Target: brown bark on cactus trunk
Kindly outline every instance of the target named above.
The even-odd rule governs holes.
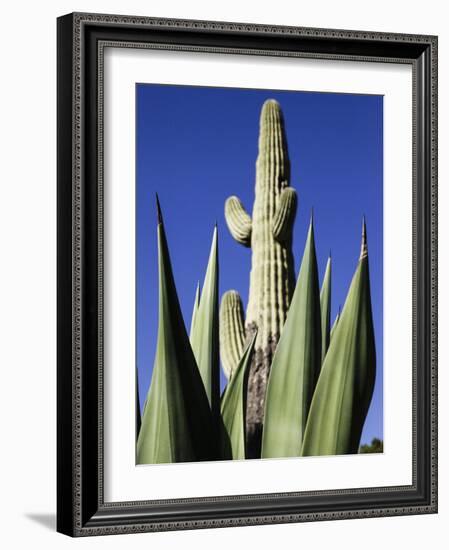
[[[279,334],[269,338],[268,343],[265,349],[261,348],[255,349],[248,376],[246,418],[246,448],[247,458],[252,459],[260,458],[263,426],[263,420],[267,383],[271,365],[275,350],[279,339]],[[247,331],[248,339],[254,333],[255,327],[254,323]]]

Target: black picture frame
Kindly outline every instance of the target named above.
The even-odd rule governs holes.
[[[58,163],[57,168],[58,190],[58,261],[58,353],[57,531],[73,536],[80,536],[277,523],[428,513],[437,513],[437,37],[432,36],[181,20],[77,13],[57,18],[58,39],[57,76],[58,86]],[[125,47],[133,43],[162,45],[169,49],[226,50],[226,55],[245,53],[254,55],[297,56],[333,59],[403,63],[412,64],[413,74],[413,241],[413,376],[413,482],[410,486],[223,497],[183,498],[167,501],[149,501],[116,503],[105,503],[103,497],[102,458],[103,395],[102,360],[103,202],[100,104],[102,100],[102,45],[112,41]]]

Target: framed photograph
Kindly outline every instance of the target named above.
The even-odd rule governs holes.
[[[58,18],[58,532],[78,536],[428,513],[437,512],[437,37],[427,36],[75,13]]]

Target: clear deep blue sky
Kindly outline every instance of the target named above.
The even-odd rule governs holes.
[[[383,101],[381,96],[344,94],[137,84],[136,89],[136,156],[137,190],[136,194],[137,354],[140,400],[143,405],[150,383],[157,335],[158,296],[157,283],[157,246],[155,192],[159,194],[178,294],[188,331],[196,286],[204,277],[214,224],[218,224],[219,238],[220,296],[228,289],[238,289],[246,308],[248,292],[251,252],[231,238],[224,219],[224,203],[227,197],[234,194],[240,197],[248,212],[252,213],[260,112],[263,102],[270,97],[278,100],[283,110],[291,165],[291,185],[297,190],[299,203],[294,233],[293,249],[297,274],[303,252],[312,206],[314,211],[315,235],[321,284],[328,255],[331,250],[333,266],[332,293],[332,321],[344,301],[359,257],[362,215],[366,215],[370,266],[371,289],[377,356],[377,375],[374,395],[362,435],[362,443],[371,441],[372,437],[383,437],[383,340],[382,335],[383,279]]]

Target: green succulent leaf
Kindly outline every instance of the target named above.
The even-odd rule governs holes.
[[[321,325],[322,343],[321,362],[323,362],[330,342],[330,322],[331,300],[331,257],[329,257],[326,266],[325,273],[320,295],[321,315]]]
[[[330,342],[332,338],[339,321],[341,312],[339,310],[334,320],[334,322],[331,329],[330,334]]]
[[[200,285],[199,280],[198,282],[195,295],[194,303],[192,313],[190,329],[190,341],[192,338],[192,336],[195,330],[195,325],[197,313],[199,308],[200,298]]]
[[[321,363],[321,325],[318,274],[314,238],[313,221],[311,221],[304,253],[296,286],[285,324],[273,358],[266,396],[264,425],[262,439],[262,458],[299,456],[308,412]]]
[[[137,464],[144,464],[210,460],[217,458],[217,437],[206,393],[187,334],[182,316],[174,281],[162,218],[158,204],[159,307],[158,333],[156,353],[150,389],[147,397],[137,444]]]
[[[222,398],[221,407],[221,413],[224,425],[230,441],[233,459],[246,459],[245,442],[245,415],[246,407],[247,377],[257,335],[257,331],[250,341],[228,383]]]
[[[375,379],[376,359],[370,292],[369,271],[365,224],[363,223],[361,255],[339,320],[333,335],[323,364],[310,409],[305,432],[302,450],[302,456],[351,454],[358,452],[361,434],[373,391]]]
[[[218,419],[220,408],[219,371],[220,367],[219,350],[219,301],[218,280],[219,276],[218,257],[217,228],[215,227],[213,235],[209,258],[198,308],[195,317],[190,339],[193,350],[214,418]]]

